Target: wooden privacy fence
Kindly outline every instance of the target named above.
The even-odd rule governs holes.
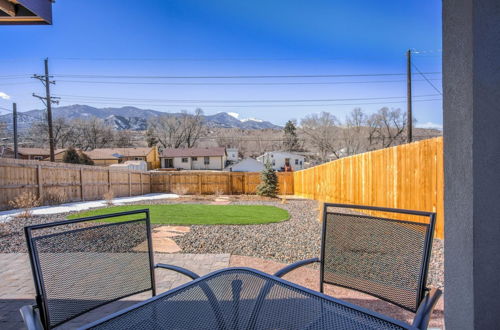
[[[204,171],[180,171],[178,172],[151,172],[151,180],[152,192],[167,192],[193,194],[255,194],[257,186],[261,183],[260,173],[256,172],[226,172]],[[294,195],[293,173],[278,172],[279,189],[279,194]]]
[[[260,182],[260,173],[247,173],[206,171],[194,172],[190,171],[170,172],[152,172],[130,171],[122,169],[112,169],[108,167],[88,166],[80,165],[0,158],[0,210],[9,208],[8,202],[24,192],[31,192],[43,200],[50,199],[56,196],[65,202],[103,199],[103,195],[111,189],[116,197],[140,195],[152,192],[172,192],[188,194],[255,194],[257,186]],[[280,194],[293,194],[294,190],[292,173],[278,173]]]
[[[326,202],[346,203],[437,212],[436,236],[442,239],[444,234],[443,177],[443,138],[435,138],[344,158],[294,173],[278,173],[280,194],[295,195]],[[106,167],[89,166],[24,160],[0,159],[0,209],[8,209],[8,202],[25,191],[30,191],[43,198],[54,194],[65,196],[67,201],[93,200],[102,199],[107,190],[112,190],[116,197],[138,195],[153,192],[169,192],[189,194],[255,194],[257,186],[260,182],[260,173],[221,172],[211,171],[149,172],[131,171]]]
[[[294,191],[296,195],[325,202],[356,204],[437,212],[437,217],[435,237],[444,238],[444,204],[443,138],[440,137],[417,142],[347,157],[294,173]]]
[[[134,171],[104,167],[91,166],[23,160],[1,158],[0,163],[0,209],[8,208],[8,202],[24,192],[28,191],[33,193],[43,200],[55,195],[67,202],[71,201],[94,200],[102,199],[105,192],[111,189],[116,197],[139,195],[151,192],[150,185],[150,176],[148,172]]]

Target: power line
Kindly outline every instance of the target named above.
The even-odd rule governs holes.
[[[31,76],[28,74],[19,74],[15,75],[0,75],[0,79],[10,79],[21,78],[25,78]]]
[[[326,102],[349,101],[379,100],[392,99],[397,99],[406,98],[406,96],[371,97],[363,98],[322,99],[278,99],[256,100],[226,100],[228,99],[217,100],[209,99],[211,100],[195,99],[191,100],[187,99],[140,99],[130,98],[112,97],[90,96],[59,94],[57,96],[94,100],[94,99],[103,100],[136,101],[145,102],[168,102],[191,103],[272,103],[295,102],[301,103],[304,102]],[[437,96],[437,94],[427,94],[423,95],[415,95],[415,97],[428,97]]]
[[[58,82],[78,83],[95,84],[107,84],[130,85],[157,85],[180,86],[191,86],[195,85],[204,86],[236,86],[240,85],[245,86],[274,85],[327,85],[350,84],[361,84],[384,83],[399,83],[406,82],[406,80],[390,80],[356,81],[321,82],[257,82],[253,83],[247,82],[215,83],[214,82],[200,83],[182,83],[174,82],[176,83],[166,82],[134,82],[112,81],[94,81],[72,80],[63,80],[59,79]],[[415,82],[423,82],[427,81],[423,79],[421,80],[412,80]],[[441,78],[431,78],[428,80],[441,80]]]
[[[4,86],[21,85],[32,84],[36,82],[33,81],[29,81],[31,82],[22,82],[6,83],[0,83],[0,86]]]
[[[42,118],[33,116],[25,113],[23,112],[17,112],[18,117],[23,116],[29,117],[37,120],[42,120]],[[0,107],[0,110],[4,110],[9,112],[10,113],[14,112],[10,109],[2,107]]]
[[[92,58],[70,57],[51,58],[57,60],[82,61],[142,61],[146,62],[153,61],[163,61],[186,62],[207,62],[214,61],[216,62],[221,61],[225,62],[226,61],[330,61],[343,60],[348,58],[184,58],[180,57],[176,58],[175,57],[167,58]]]
[[[413,62],[412,65],[423,78],[432,86],[434,90],[436,90],[441,96],[442,94],[442,92],[430,81],[428,79],[424,73],[423,74]]]
[[[320,78],[343,77],[365,77],[388,76],[406,76],[406,73],[368,73],[364,74],[326,74],[282,75],[234,75],[220,76],[222,75],[214,76],[171,76],[149,75],[90,75],[68,74],[55,74],[56,77],[75,78],[87,78],[85,79],[102,78],[127,79],[253,79],[276,78]],[[427,72],[424,74],[439,74],[442,72]]]
[[[355,103],[346,103],[324,104],[263,104],[241,105],[211,105],[187,104],[152,104],[132,102],[127,102],[128,105],[140,106],[171,107],[189,107],[212,108],[242,108],[271,107],[282,108],[299,107],[320,107],[343,106],[351,106],[374,105],[397,104],[401,104],[406,103],[405,99],[404,101],[391,101]],[[111,101],[85,101],[79,100],[87,104],[96,104],[109,105],[124,106],[124,103],[118,103]],[[412,102],[419,102],[442,101],[441,97],[432,99],[415,100]],[[67,100],[78,102],[78,99],[74,99],[65,97],[64,99]]]

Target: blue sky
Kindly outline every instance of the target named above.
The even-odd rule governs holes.
[[[406,84],[404,75],[376,76],[381,73],[401,74],[405,72],[405,51],[410,48],[415,50],[414,63],[421,72],[441,72],[441,0],[387,0],[383,1],[357,0],[346,1],[292,0],[271,1],[197,0],[134,1],[130,0],[59,0],[54,5],[54,24],[50,26],[0,26],[0,92],[9,95],[10,100],[0,94],[0,107],[9,107],[14,100],[21,111],[43,107],[39,101],[31,96],[32,92],[43,93],[43,85],[27,76],[43,71],[43,58],[48,57],[56,82],[52,94],[61,95],[61,105],[80,103],[98,107],[130,105],[164,111],[193,110],[199,106],[208,114],[224,111],[239,113],[242,118],[256,117],[282,124],[290,118],[299,119],[310,113],[328,111],[343,119],[352,108],[359,106],[369,113],[385,106],[405,109]],[[414,70],[414,114],[421,126],[429,123],[442,124],[441,86],[440,74],[425,74],[438,91]],[[336,75],[361,75],[376,74],[372,76],[274,78],[204,79],[161,79],[156,76]],[[71,74],[99,76],[94,78],[64,77]],[[155,78],[137,78],[137,76],[155,76]],[[311,100],[297,103],[291,100]],[[128,78],[105,76],[133,76]]]

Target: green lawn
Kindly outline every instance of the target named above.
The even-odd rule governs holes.
[[[152,223],[158,224],[187,225],[236,225],[259,224],[278,222],[289,219],[289,215],[286,210],[273,206],[251,205],[217,205],[195,204],[167,204],[165,205],[128,205],[111,207],[86,211],[68,216],[68,219],[91,216],[149,208]],[[137,215],[119,217],[105,220],[110,222],[137,219]]]

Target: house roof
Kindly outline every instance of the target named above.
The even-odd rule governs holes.
[[[257,157],[257,159],[261,159],[267,155],[272,155],[270,154],[276,155],[280,155],[296,157],[301,157],[305,158],[305,156],[301,154],[292,152],[280,151],[269,151],[271,152],[266,152],[263,154]]]
[[[141,147],[137,148],[102,148],[96,149],[89,151],[84,151],[90,158],[94,160],[105,159],[116,159],[124,157],[145,157],[151,152],[152,148]]]
[[[225,156],[226,152],[224,147],[216,147],[214,148],[187,148],[167,149],[163,149],[161,153],[161,157],[193,157],[216,156]]]
[[[257,159],[250,158],[246,158],[234,164],[230,165],[225,168],[225,171],[229,171],[231,170],[235,172],[243,171],[258,172],[262,171],[265,167],[263,163],[256,160]]]
[[[18,153],[24,155],[30,156],[33,155],[33,156],[37,155],[46,156],[50,156],[50,150],[47,148],[26,148],[22,147],[24,148],[18,148]],[[58,154],[62,152],[66,151],[66,149],[55,149],[53,154]]]

